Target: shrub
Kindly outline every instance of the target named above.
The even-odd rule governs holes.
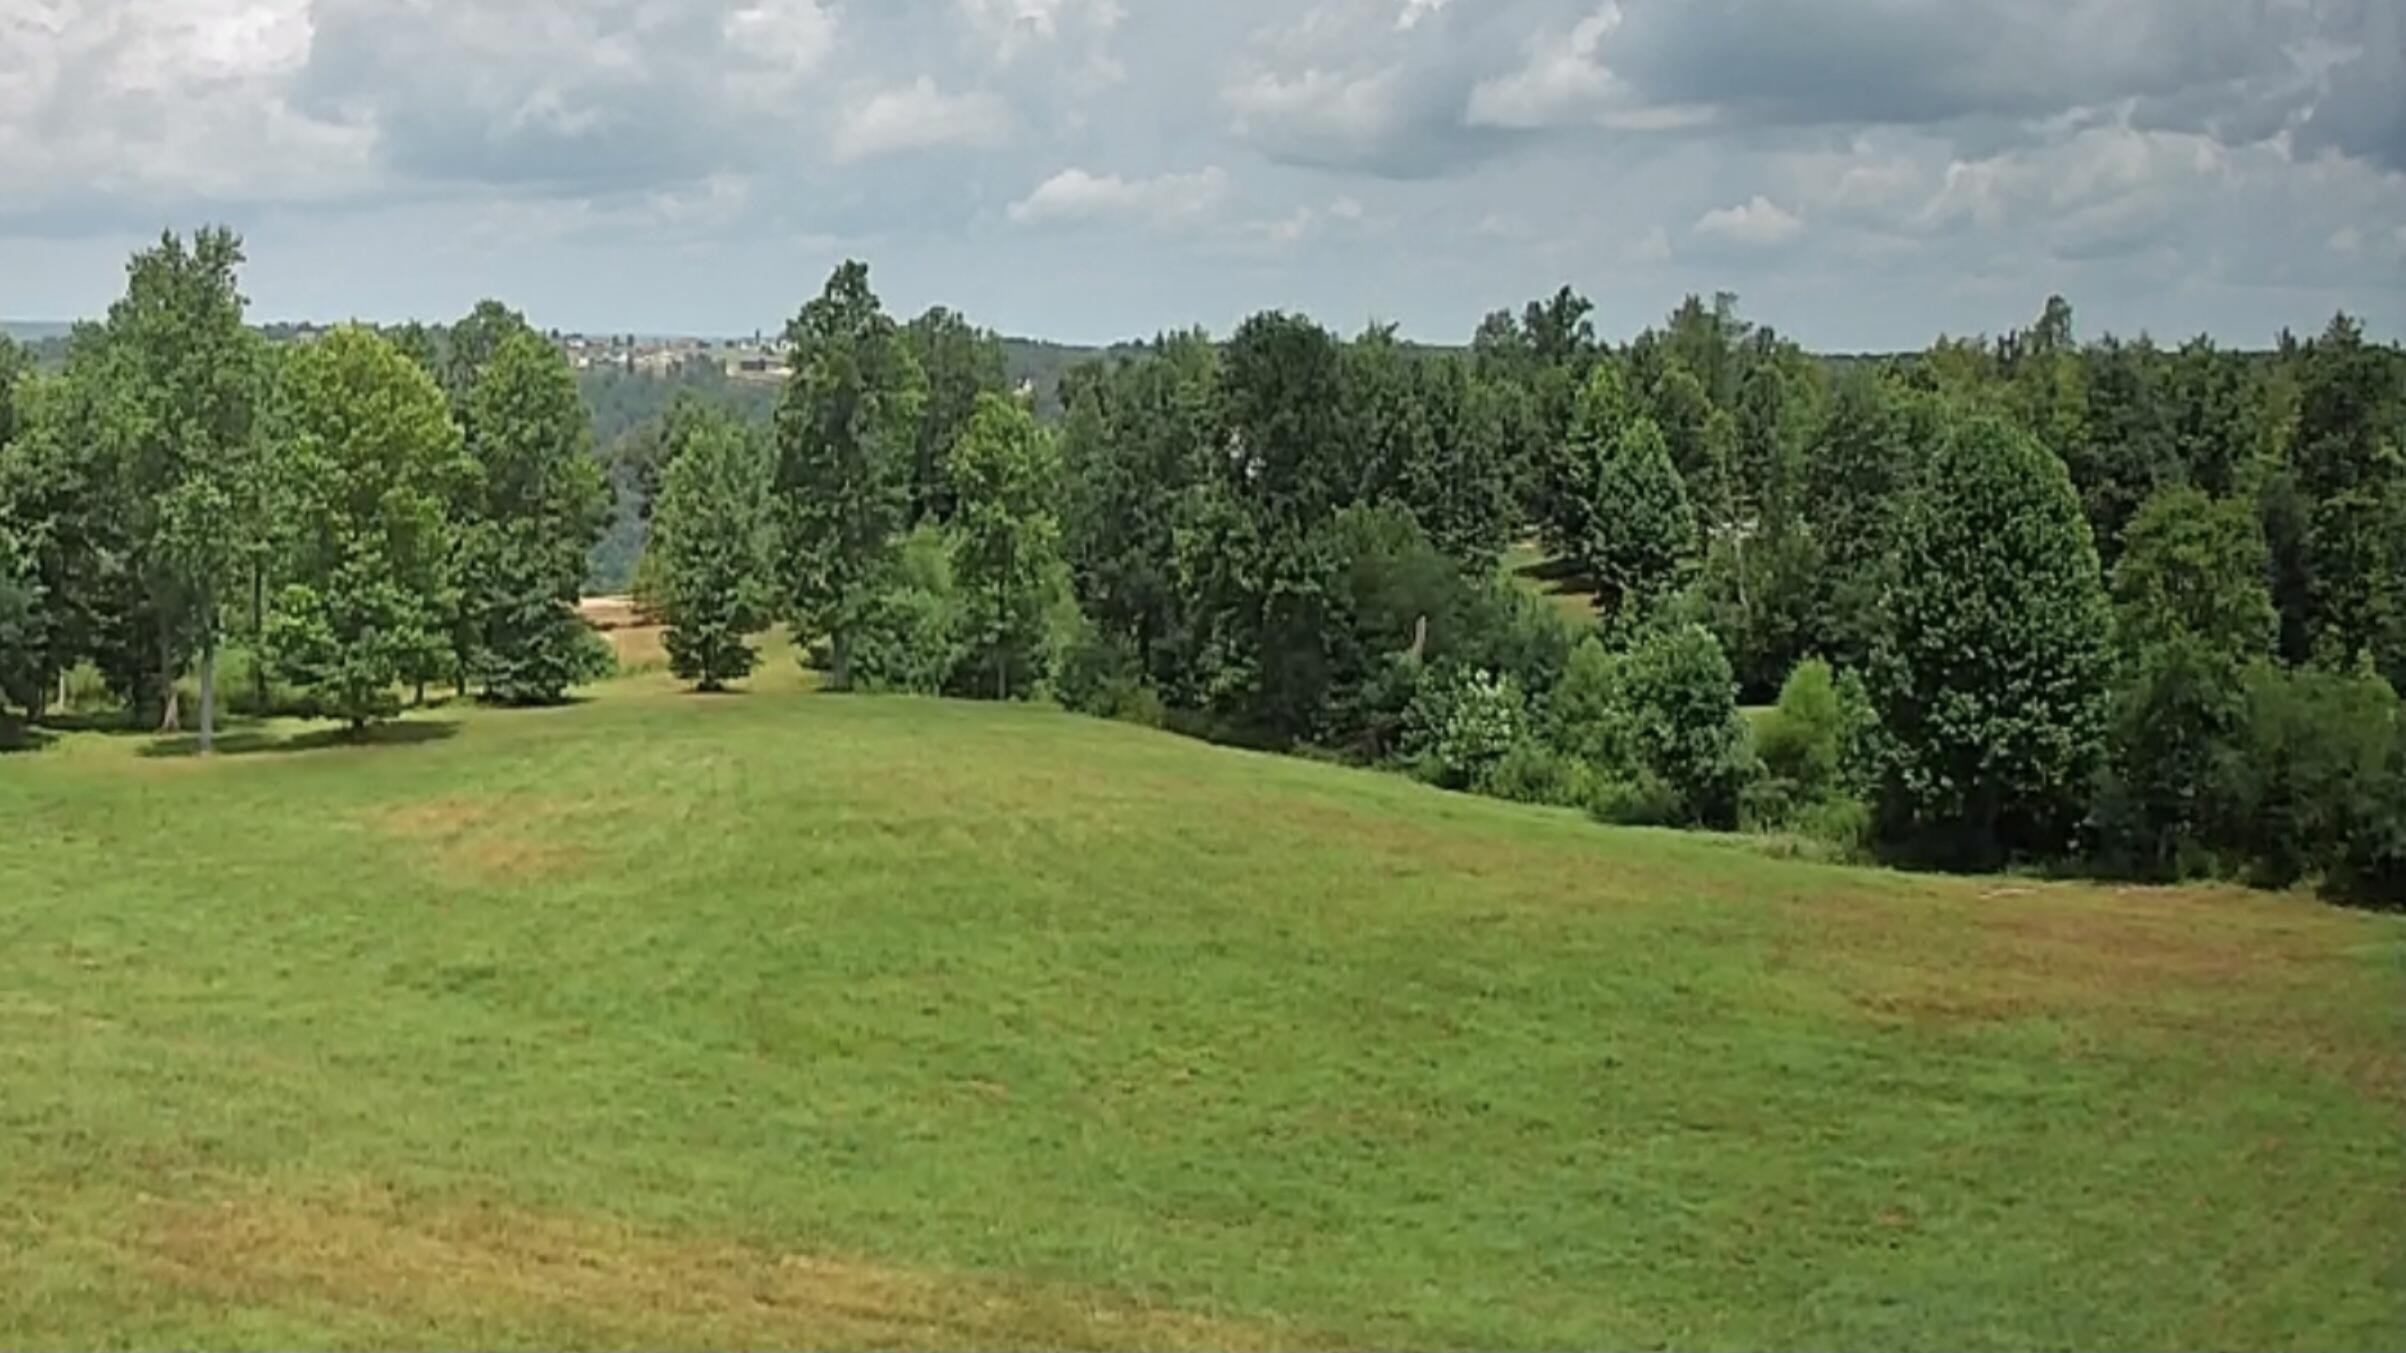
[[[1474,787],[1481,794],[1514,802],[1561,807],[1588,807],[1596,792],[1596,775],[1586,763],[1536,739],[1524,735],[1505,754],[1486,769]]]
[[[1755,746],[1765,771],[1799,803],[1817,802],[1838,791],[1847,738],[1847,712],[1843,709],[1833,671],[1828,663],[1815,659],[1800,663],[1782,685],[1777,704],[1756,729]]]
[[[1060,667],[1053,692],[1066,709],[1093,716],[1155,727],[1162,727],[1167,715],[1166,705],[1144,676],[1132,644],[1120,636],[1106,636],[1082,618],[1062,626]]]
[[[1617,677],[1617,727],[1612,738],[1624,763],[1661,780],[1682,802],[1687,822],[1724,829],[1736,825],[1740,795],[1755,771],[1744,723],[1736,708],[1734,675],[1718,641],[1700,625],[1686,624],[1650,633],[1619,659]]]
[[[2249,873],[2259,882],[2280,887],[2319,875],[2335,894],[2371,901],[2399,902],[2398,841],[2406,775],[2400,766],[2401,713],[2398,695],[2377,675],[2305,669],[2292,671],[2259,662],[2245,674],[2245,710],[2237,755],[2228,758],[2216,799],[2224,815],[2215,836],[2240,850]]]
[[[860,690],[933,694],[943,691],[962,661],[961,610],[955,589],[947,543],[938,527],[922,526],[905,539],[887,583],[871,596],[853,632],[850,658],[852,683]]]
[[[1429,670],[1405,713],[1405,755],[1423,778],[1447,788],[1467,789],[1476,785],[1519,741],[1524,718],[1521,697],[1510,679],[1485,672],[1456,668]]]

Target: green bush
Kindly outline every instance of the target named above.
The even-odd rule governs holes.
[[[1524,736],[1482,773],[1474,788],[1481,794],[1514,802],[1549,806],[1586,808],[1593,800],[1596,792],[1596,775],[1586,763],[1536,739]]]
[[[1059,670],[1054,682],[1054,695],[1064,707],[1079,713],[1152,727],[1162,727],[1168,715],[1165,703],[1143,674],[1132,645],[1122,637],[1106,636],[1082,619],[1062,625]]]
[[[1640,770],[1629,776],[1598,776],[1588,804],[1589,813],[1598,820],[1612,825],[1677,827],[1688,825],[1691,815],[1687,801],[1677,788],[1650,771]]]
[[[1511,678],[1463,668],[1440,668],[1428,671],[1405,714],[1404,744],[1406,759],[1424,779],[1449,789],[1472,789],[1520,740],[1525,715],[1521,698]]]
[[[2386,682],[2368,672],[2337,673],[2315,669],[2285,670],[2267,662],[2253,665],[2245,675],[2245,710],[2237,755],[2228,758],[2216,799],[2223,814],[2215,837],[2240,851],[2247,871],[2259,882],[2280,887],[2319,876],[2335,894],[2371,901],[2399,902],[2399,841],[2406,783],[2399,697]]]
[[[962,611],[954,584],[948,545],[940,529],[923,525],[904,541],[888,583],[871,597],[854,630],[850,657],[853,686],[858,690],[931,694],[941,693],[959,669],[965,648],[961,633]]]
[[[1838,791],[1846,748],[1847,718],[1830,665],[1815,658],[1799,664],[1782,685],[1777,704],[1755,729],[1755,747],[1767,775],[1781,784],[1785,792],[1799,803],[1817,802]]]

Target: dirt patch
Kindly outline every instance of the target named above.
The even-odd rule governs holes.
[[[1277,1332],[1068,1291],[1029,1289],[816,1256],[781,1254],[728,1243],[650,1235],[607,1221],[542,1215],[505,1207],[415,1203],[371,1187],[325,1198],[246,1196],[210,1202],[151,1201],[139,1212],[129,1240],[151,1281],[217,1303],[371,1317],[400,1341],[422,1344],[536,1341],[602,1347],[769,1347],[824,1348],[974,1347],[1217,1348],[1294,1346]]]

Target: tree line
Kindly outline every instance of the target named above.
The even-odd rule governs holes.
[[[786,622],[833,687],[1057,700],[1076,709],[1406,769],[1451,788],[1582,808],[1609,821],[1779,831],[1839,852],[1955,867],[2076,866],[2153,879],[2213,874],[2397,902],[2406,881],[2406,358],[2346,317],[2262,352],[2077,336],[2059,298],[2029,328],[1878,360],[1830,361],[1739,315],[1732,297],[1692,298],[1625,346],[1598,341],[1589,304],[1569,289],[1482,321],[1466,350],[1417,349],[1377,326],[1348,341],[1295,314],[1257,314],[1224,339],[1175,332],[1066,372],[1052,422],[1005,393],[999,341],[944,309],[899,324],[848,263],[788,326],[792,374],[767,423],[688,397],[621,442],[610,475],[649,530],[635,578],[682,676],[714,689],[751,671],[759,631]],[[417,636],[357,665],[348,710],[372,715],[411,680],[471,681],[567,610],[566,556],[590,546],[607,495],[564,467],[590,460],[560,409],[557,360],[496,305],[445,332],[344,335],[319,346],[418,391],[415,404],[299,353],[109,366],[103,351],[144,351],[141,258],[127,296],[59,377],[18,381],[14,426],[6,484],[81,483],[68,442],[109,463],[112,594],[56,572],[55,531],[9,487],[16,626],[69,635],[20,675],[88,657],[131,699],[209,641],[200,608],[247,621],[270,666],[323,686],[358,633]],[[168,461],[295,466],[401,404],[433,413],[362,445],[427,444],[422,483],[262,491],[228,468],[229,562],[205,567],[140,436],[63,436],[81,364],[86,385],[165,380],[185,429]],[[516,607],[494,604],[482,530],[556,542],[563,569]],[[295,626],[305,597],[349,596],[375,578],[423,622]],[[264,431],[215,433],[206,370],[253,370]],[[1504,563],[1532,544],[1596,604],[1594,618],[1568,617]],[[512,486],[517,447],[582,486],[558,500]],[[154,665],[128,659],[124,635],[165,634]],[[224,580],[291,600],[243,612]],[[358,453],[390,478],[401,458]]]
[[[549,704],[610,663],[607,648],[575,613],[587,558],[609,510],[609,491],[590,449],[590,422],[565,359],[518,315],[492,302],[440,332],[413,324],[386,334],[345,326],[307,344],[273,345],[244,323],[241,240],[226,229],[205,229],[138,252],[104,321],[77,326],[58,373],[33,373],[19,351],[0,347],[0,692],[38,721],[73,671],[89,671],[108,695],[167,732],[180,729],[179,680],[197,674],[197,742],[206,753],[216,738],[222,659],[234,658],[244,677],[231,700],[261,713],[279,700],[360,726],[398,711],[404,690],[442,683],[506,704]]]

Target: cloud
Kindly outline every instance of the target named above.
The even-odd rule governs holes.
[[[1227,174],[1215,165],[1191,174],[1170,174],[1130,180],[1115,174],[1097,176],[1077,167],[1065,169],[1043,182],[1031,194],[1007,208],[1010,220],[1023,226],[1068,225],[1128,220],[1165,228],[1188,224],[1215,211],[1227,194]]]
[[[1803,231],[1804,223],[1799,217],[1758,194],[1741,205],[1708,210],[1699,217],[1691,229],[1693,235],[1746,247],[1770,247],[1790,242]]]
[[[830,144],[837,163],[848,164],[895,153],[948,147],[993,148],[1010,139],[1013,118],[1010,109],[993,95],[979,90],[949,96],[938,89],[931,78],[923,76],[912,83],[879,92],[845,107],[839,115]]]
[[[225,204],[335,196],[361,188],[372,142],[370,130],[349,122],[312,118],[296,108],[286,91],[312,50],[313,25],[307,0],[21,0],[0,7],[0,216],[112,200],[151,204],[191,201]]]

